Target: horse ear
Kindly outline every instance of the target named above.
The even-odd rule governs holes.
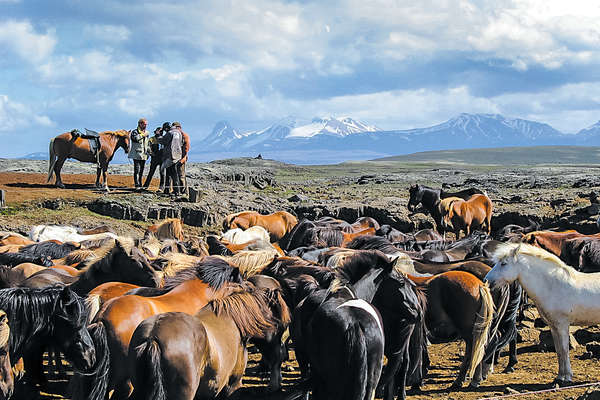
[[[230,277],[231,277],[231,282],[240,283],[244,282],[240,273],[239,268],[235,267],[233,267],[232,270]]]
[[[67,286],[65,286],[61,291],[59,296],[59,300],[65,303],[68,303],[71,299],[72,293],[71,289]]]
[[[131,249],[129,249],[129,250],[124,247],[120,240],[116,239],[115,242],[115,247],[119,250],[128,255],[128,256],[131,255]]]
[[[513,250],[510,253],[510,257],[515,261],[517,261],[519,252],[520,252],[521,248],[521,244],[520,244],[516,246],[515,246]]]

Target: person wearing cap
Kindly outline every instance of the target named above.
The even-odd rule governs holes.
[[[131,147],[128,156],[134,163],[134,184],[136,190],[140,190],[142,187],[143,174],[145,163],[148,157],[148,144],[149,134],[146,129],[147,121],[144,117],[138,120],[138,127],[130,132],[130,139]]]
[[[163,132],[161,127],[157,127],[154,131],[154,136],[149,139],[149,155],[151,156],[151,160],[150,169],[146,178],[143,188],[147,190],[151,182],[153,176],[157,168],[159,169],[160,181],[159,187],[159,191],[163,191],[165,186],[165,171],[160,169],[163,159],[163,146],[157,140],[162,136],[162,132]]]
[[[176,126],[171,126],[171,128],[168,132],[164,133],[162,137],[158,139],[158,142],[164,146],[164,154],[163,161],[160,169],[166,171],[164,194],[169,194],[169,180],[173,183],[173,194],[178,195],[182,189],[179,184],[179,178],[177,172],[177,165],[182,157],[182,136],[180,131]]]

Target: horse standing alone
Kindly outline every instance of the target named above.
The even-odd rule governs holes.
[[[100,175],[102,171],[104,187],[108,192],[107,173],[108,165],[118,148],[122,148],[127,154],[129,149],[129,133],[125,130],[119,130],[115,131],[106,131],[99,134],[99,139],[100,145],[97,157],[90,147],[89,141],[82,138],[74,134],[74,131],[63,133],[50,140],[49,149],[49,168],[47,182],[49,182],[54,172],[56,179],[55,185],[60,188],[65,188],[60,175],[60,172],[66,159],[71,158],[84,162],[97,163],[97,175],[95,184],[99,189],[100,185]]]

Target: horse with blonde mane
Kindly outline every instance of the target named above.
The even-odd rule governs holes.
[[[184,239],[183,227],[183,223],[181,219],[177,218],[169,218],[148,227],[145,234],[152,233],[158,240],[173,239],[183,241]]]
[[[493,284],[511,283],[517,280],[528,295],[534,302],[541,316],[550,327],[558,359],[559,368],[557,377],[554,382],[562,386],[571,384],[573,377],[569,356],[569,325],[583,326],[594,325],[600,323],[600,273],[581,273],[570,267],[563,262],[556,256],[540,248],[525,244],[505,244],[497,249],[494,255],[495,266],[486,276],[486,280]]]
[[[52,178],[52,174],[56,174],[56,180],[55,185],[60,188],[65,188],[60,175],[61,170],[65,161],[70,157],[83,162],[96,163],[97,167],[96,187],[100,188],[100,174],[103,174],[104,189],[108,191],[107,174],[108,165],[118,148],[122,148],[127,154],[129,149],[129,133],[125,130],[109,131],[101,132],[98,137],[99,143],[99,147],[96,154],[92,149],[88,140],[84,139],[73,130],[59,135],[51,140],[49,146],[49,166],[47,182]]]

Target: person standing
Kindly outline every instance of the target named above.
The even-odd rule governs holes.
[[[173,125],[170,130],[159,139],[159,143],[164,145],[164,156],[161,169],[166,171],[165,181],[166,183],[163,194],[169,194],[169,179],[171,180],[173,187],[173,193],[179,196],[181,188],[179,182],[178,169],[177,165],[180,161],[182,157],[182,138],[181,131]]]
[[[134,161],[134,184],[136,190],[141,190],[142,184],[143,174],[145,163],[148,157],[148,146],[149,134],[146,129],[147,125],[147,120],[144,118],[140,118],[138,122],[138,127],[130,132],[130,138],[131,148],[128,157]]]
[[[181,124],[178,122],[173,122],[173,126],[177,127],[181,133],[182,137],[182,158],[178,165],[178,170],[179,182],[181,186],[183,193],[187,193],[187,182],[185,170],[186,164],[188,159],[188,155],[190,148],[190,138],[188,134],[182,130]]]
[[[151,160],[150,169],[146,178],[143,188],[147,190],[151,182],[153,176],[158,166],[159,169],[160,181],[159,187],[159,191],[163,191],[165,184],[165,175],[164,170],[160,169],[163,159],[163,147],[158,141],[161,136],[163,131],[161,127],[157,127],[154,131],[154,136],[149,139],[149,155],[151,156]]]

